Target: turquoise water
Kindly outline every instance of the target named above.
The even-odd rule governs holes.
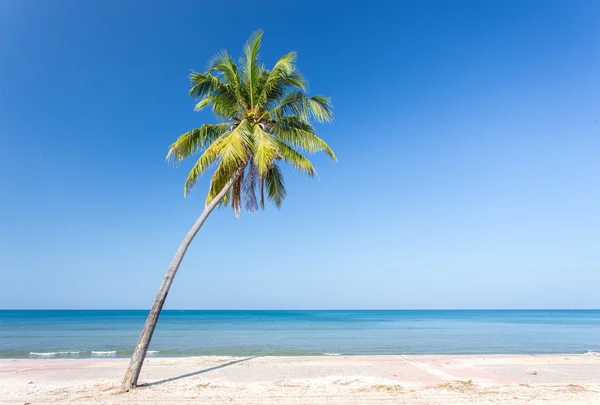
[[[488,353],[582,353],[589,350],[600,351],[600,310],[413,311],[187,311],[163,311],[151,347],[150,356],[229,355],[295,355],[460,353],[465,354]],[[86,357],[121,357],[130,355],[144,323],[148,311],[0,311],[0,357],[19,358]]]

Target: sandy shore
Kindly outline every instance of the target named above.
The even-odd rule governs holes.
[[[119,392],[119,382],[128,363],[126,359],[0,359],[0,404],[40,404],[61,403],[84,404],[303,404],[485,404],[489,403],[520,404],[600,404],[600,357],[596,354],[566,355],[511,355],[461,356],[451,355],[300,357],[235,357],[148,358],[141,377],[142,387],[127,393]]]

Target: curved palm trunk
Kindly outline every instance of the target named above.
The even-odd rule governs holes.
[[[241,172],[239,170],[226,185],[220,193],[207,205],[182,242],[170,266],[160,287],[133,354],[122,384],[122,390],[127,391],[136,387],[140,372],[163,306],[174,278],[187,249],[206,219],[223,198],[231,187]]]

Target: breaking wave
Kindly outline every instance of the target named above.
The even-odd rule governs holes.
[[[91,351],[91,357],[112,357],[116,356],[116,351]]]
[[[62,357],[73,356],[77,356],[82,352],[78,351],[59,351],[55,352],[30,352],[30,357]]]

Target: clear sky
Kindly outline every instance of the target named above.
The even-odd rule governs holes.
[[[306,2],[98,1],[94,2],[10,0],[0,2],[0,308],[148,308],[182,238],[201,211],[209,177],[205,177],[191,197],[183,199],[183,184],[192,161],[175,168],[165,162],[166,147],[182,133],[213,119],[209,112],[195,113],[187,95],[189,71],[202,70],[214,53],[226,48],[237,57],[250,32],[264,28],[262,58],[269,65],[292,48],[299,53],[298,67],[308,78],[311,91],[332,97],[337,121],[318,130],[340,157],[337,164],[315,155],[319,182],[287,170],[288,197],[280,211],[275,208],[238,218],[224,209],[212,215],[188,251],[167,301],[167,308],[309,308],[600,308],[600,3],[596,1],[522,1]]]

